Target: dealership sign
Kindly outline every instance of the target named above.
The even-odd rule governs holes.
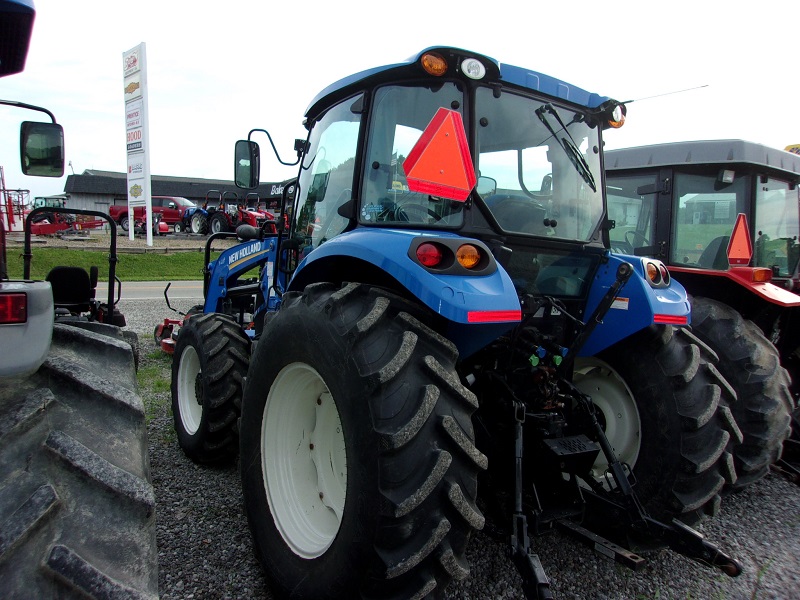
[[[145,43],[141,44],[123,54],[123,67],[125,111],[127,167],[127,185],[128,215],[134,215],[134,207],[146,206],[147,245],[152,245],[152,208],[148,140],[147,95],[146,58]],[[134,221],[129,216],[129,238],[134,240]]]

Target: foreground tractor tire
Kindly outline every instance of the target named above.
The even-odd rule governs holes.
[[[237,424],[241,409],[242,385],[247,371],[250,351],[250,340],[233,318],[223,314],[212,313],[194,316],[185,321],[179,332],[172,363],[171,393],[174,424],[180,446],[188,457],[199,463],[220,462],[235,456],[238,449]]]
[[[793,407],[789,375],[781,365],[779,353],[773,344],[769,342],[758,327],[727,305],[707,298],[693,297],[692,302],[692,328],[695,334],[718,354],[720,371],[737,392],[737,399],[731,406],[731,411],[743,435],[743,442],[735,446],[733,454],[738,478],[732,488],[738,490],[766,475],[770,466],[780,458],[784,442],[791,433],[791,414]]]
[[[144,409],[137,388],[131,345],[126,341],[57,322],[54,326],[51,348],[43,365],[33,375],[0,380],[0,575],[3,598],[158,598],[154,491],[151,484]]]
[[[689,524],[697,523],[703,516],[717,514],[723,485],[735,482],[734,462],[727,449],[731,439],[741,440],[741,435],[727,406],[733,399],[732,390],[709,361],[714,359],[687,331],[666,326],[653,326],[625,340],[597,356],[576,361],[574,382],[580,390],[590,395],[599,410],[606,433],[619,459],[632,467],[636,482],[635,490],[650,516],[666,522],[676,517]],[[595,464],[595,476],[600,480],[607,465],[602,455]]]
[[[418,598],[441,594],[449,581],[469,575],[465,552],[471,532],[482,527],[485,520],[475,504],[478,471],[486,467],[486,458],[475,448],[471,415],[478,405],[475,396],[462,386],[453,366],[458,355],[453,345],[404,311],[409,305],[382,291],[352,283],[340,289],[328,284],[310,285],[302,295],[286,294],[281,311],[270,321],[256,348],[247,377],[241,423],[241,469],[245,506],[257,554],[276,596],[304,598]]]
[[[129,217],[126,215],[120,219],[119,225],[123,231],[128,232],[130,227],[130,222]]]

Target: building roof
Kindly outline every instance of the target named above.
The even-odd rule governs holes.
[[[263,183],[255,190],[244,190],[236,187],[233,181],[212,179],[151,175],[151,193],[155,196],[179,196],[194,200],[204,200],[209,191],[214,190],[222,193],[235,192],[240,198],[244,198],[248,192],[255,192],[263,199],[279,199],[283,186],[283,182]],[[81,175],[67,175],[64,193],[73,193],[107,195],[127,197],[127,175],[123,173],[97,170],[85,170]]]

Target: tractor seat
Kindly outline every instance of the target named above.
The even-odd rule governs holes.
[[[91,267],[91,275],[84,268],[69,266],[57,266],[50,271],[45,279],[51,283],[55,309],[63,308],[75,313],[89,312],[92,307],[92,302],[95,297],[95,290],[97,283],[97,267]]]
[[[698,265],[706,269],[723,270],[727,270],[729,266],[727,254],[727,248],[730,236],[720,236],[711,240],[698,259]]]

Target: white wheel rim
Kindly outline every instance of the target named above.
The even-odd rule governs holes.
[[[641,421],[634,397],[620,375],[605,362],[595,358],[578,358],[575,363],[574,383],[580,391],[591,396],[594,404],[604,417],[606,437],[620,462],[626,463],[633,469],[637,461],[641,446]],[[609,464],[601,450],[594,464],[591,471],[596,480],[608,484],[605,474]]]
[[[329,389],[317,371],[304,363],[293,363],[283,368],[276,378],[269,392],[262,419],[261,438],[262,471],[268,504],[276,526],[284,541],[297,556],[309,559],[321,556],[332,544],[340,528],[345,504],[347,481],[347,468],[345,442],[338,410]]]
[[[201,371],[199,356],[193,346],[187,346],[181,354],[178,372],[177,381],[178,407],[181,421],[186,432],[192,436],[198,431],[202,417],[203,408],[199,402],[196,388],[197,378]]]

